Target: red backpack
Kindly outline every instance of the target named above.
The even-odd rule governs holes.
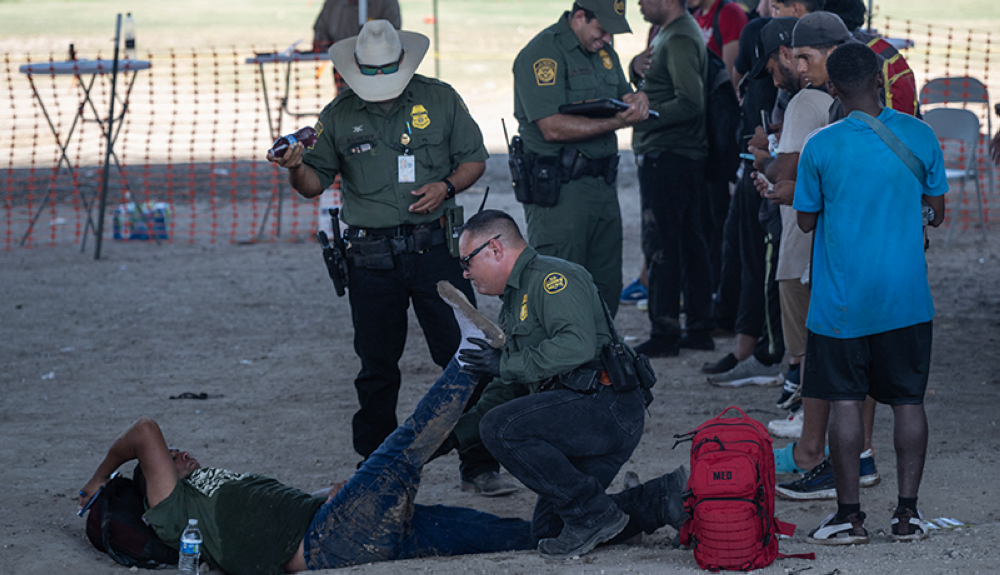
[[[796,526],[777,520],[774,515],[775,469],[771,438],[763,425],[733,405],[689,433],[675,436],[675,446],[691,439],[691,468],[685,496],[685,509],[689,517],[680,531],[680,543],[693,549],[694,557],[701,568],[713,571],[722,569],[747,571],[766,567],[779,557],[815,558],[814,553],[786,556],[778,552],[778,534],[791,536]],[[743,417],[722,418],[730,410],[737,410]]]

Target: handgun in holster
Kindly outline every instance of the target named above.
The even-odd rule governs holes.
[[[332,245],[324,231],[320,230],[316,233],[316,237],[322,249],[324,260],[338,296],[344,296],[348,285],[348,269],[346,247],[341,231],[339,220],[339,208],[330,208],[329,212],[331,219],[333,238]]]

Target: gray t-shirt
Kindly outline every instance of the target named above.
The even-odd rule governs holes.
[[[810,134],[828,124],[828,110],[833,101],[832,97],[824,91],[812,89],[803,89],[792,98],[785,112],[781,138],[776,151],[779,155],[785,153],[801,153],[807,138]],[[782,233],[776,275],[777,280],[801,279],[807,271],[811,256],[813,233],[805,234],[798,228],[796,211],[789,206],[780,206],[782,221]]]

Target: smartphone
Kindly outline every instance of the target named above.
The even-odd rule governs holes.
[[[83,517],[84,515],[99,497],[101,494],[105,486],[101,486],[94,495],[88,502],[83,509],[78,511],[78,516]],[[110,476],[109,481],[117,476],[118,472],[116,471]]]
[[[742,153],[738,155],[740,156],[741,159],[747,160],[752,162],[755,161],[755,156],[751,154],[747,153]]]

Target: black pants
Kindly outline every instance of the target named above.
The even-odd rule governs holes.
[[[711,284],[708,249],[703,228],[702,203],[699,196],[703,189],[704,160],[696,161],[667,151],[653,154],[644,154],[639,172],[642,213],[642,236],[643,252],[648,266],[649,288],[649,316],[651,323],[651,335],[657,337],[678,338],[681,334],[679,321],[680,296],[683,289],[688,331],[709,330],[715,326],[711,318]]]
[[[721,281],[722,251],[724,228],[730,209],[731,201],[728,181],[718,182],[710,182],[706,181],[701,196],[703,203],[702,208],[703,228],[708,248],[710,277],[710,284],[714,293],[719,291]]]
[[[435,283],[445,279],[462,291],[475,306],[475,294],[468,280],[464,279],[458,261],[449,255],[447,245],[438,245],[422,253],[397,254],[393,256],[394,269],[388,270],[372,270],[358,267],[349,259],[350,284],[349,293],[354,331],[354,348],[361,361],[361,369],[354,381],[360,406],[353,418],[353,441],[355,450],[365,458],[372,454],[397,426],[396,409],[401,380],[398,364],[404,350],[408,325],[407,311],[411,302],[427,342],[433,362],[444,369],[457,350],[460,342],[460,332],[451,309],[438,295]],[[473,477],[484,471],[499,470],[499,466],[485,449],[462,455],[464,476]],[[482,392],[478,388],[470,402],[474,402]],[[477,469],[466,469],[467,463]]]

